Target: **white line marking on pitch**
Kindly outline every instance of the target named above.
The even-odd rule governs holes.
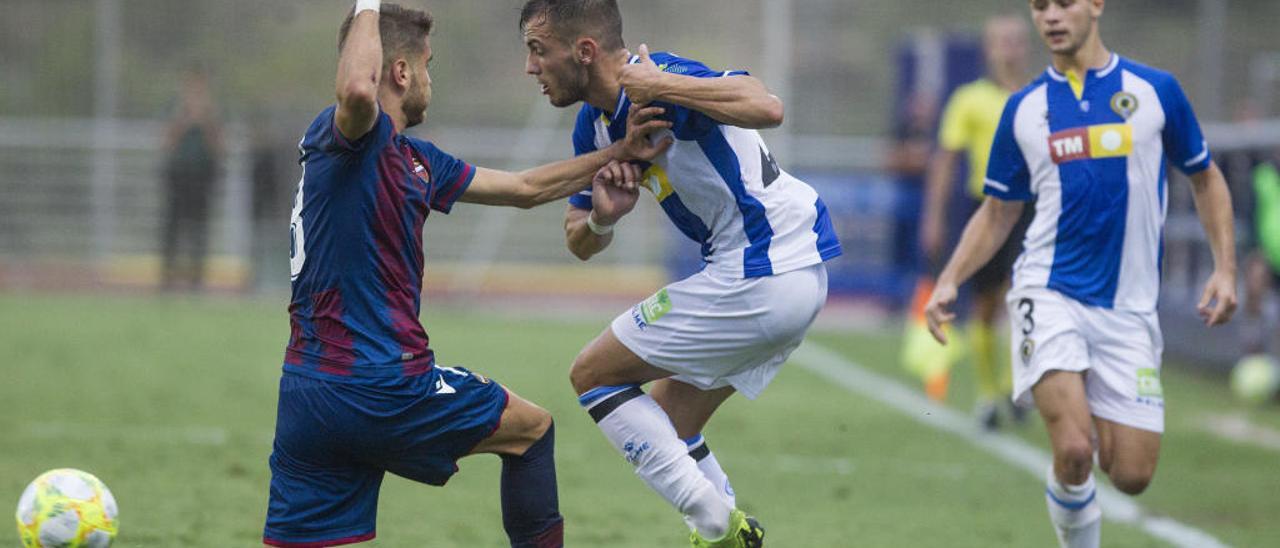
[[[1040,479],[1052,461],[1049,453],[1010,435],[984,432],[976,426],[970,417],[933,402],[922,395],[898,382],[874,372],[812,341],[807,341],[791,355],[792,362],[853,392],[875,400],[897,410],[923,424],[955,435]],[[1105,519],[1135,526],[1152,536],[1182,548],[1225,548],[1225,544],[1206,532],[1166,517],[1150,515],[1129,497],[1100,482],[1097,488]]]
[[[1206,417],[1201,424],[1201,428],[1211,435],[1240,444],[1253,446],[1280,452],[1280,431],[1264,426],[1256,424],[1249,420],[1247,416],[1241,413],[1233,414],[1217,414]]]

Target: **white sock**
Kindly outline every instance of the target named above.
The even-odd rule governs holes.
[[[579,397],[580,401],[609,440],[636,469],[636,475],[682,513],[687,524],[707,539],[718,539],[727,534],[732,508],[717,493],[716,487],[705,477],[677,434],[668,417],[654,400],[634,385],[595,388]]]
[[[710,449],[701,433],[684,440],[689,454],[697,463],[698,467],[706,478],[716,487],[718,493],[728,504],[732,508],[736,508],[736,497],[727,475]]]
[[[1051,464],[1047,478],[1046,501],[1050,517],[1062,548],[1098,548],[1100,544],[1101,521],[1102,513],[1096,497],[1096,489],[1092,473],[1081,485],[1064,485],[1057,480]]]

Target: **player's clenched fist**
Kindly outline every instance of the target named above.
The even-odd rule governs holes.
[[[641,169],[632,163],[615,161],[601,169],[592,180],[592,215],[596,223],[603,226],[610,226],[616,223],[633,209],[637,201],[639,190],[635,183],[641,179]],[[632,181],[629,185],[622,181]]]
[[[943,344],[947,344],[947,338],[943,329],[943,325],[954,320],[955,314],[951,309],[957,299],[957,286],[953,283],[939,281],[936,285],[925,308],[925,314],[929,330],[934,338]]]
[[[638,50],[639,62],[626,65],[620,70],[619,81],[626,94],[633,104],[646,105],[658,99],[661,86],[663,73],[650,57],[647,45],[641,44]]]

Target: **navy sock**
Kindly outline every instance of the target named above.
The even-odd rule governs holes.
[[[558,510],[557,482],[554,460],[554,422],[539,440],[533,444],[520,456],[502,455],[501,496],[504,528],[514,548],[558,548],[563,546],[563,519]]]

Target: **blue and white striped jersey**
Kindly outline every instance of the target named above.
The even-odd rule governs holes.
[[[1167,162],[1190,175],[1207,169],[1212,161],[1195,114],[1174,76],[1114,55],[1105,67],[1088,71],[1082,80],[1049,68],[1042,76],[1008,100],[994,140],[984,192],[998,199],[1035,201],[1035,215],[1024,240],[1024,250],[1014,267],[1013,288],[1048,287],[1092,306],[1139,312],[1155,311],[1159,291],[1163,228],[1166,211]]]
[[[778,274],[816,264],[839,256],[842,252],[825,206],[813,188],[780,169],[757,131],[722,124],[700,112],[677,105],[658,102],[666,110],[662,117],[673,122],[673,127],[653,135],[656,140],[674,135],[675,144],[645,170],[646,186],[651,190],[665,212],[682,233],[700,244],[708,272],[731,278],[749,278]],[[621,91],[613,113],[584,104],[579,114],[573,136],[576,155],[603,148],[625,136],[627,114],[632,103]],[[687,76],[709,78],[746,74],[740,71],[713,71],[701,63],[663,52],[650,55],[661,70]],[[589,189],[570,198],[573,207],[591,209],[591,194]]]

